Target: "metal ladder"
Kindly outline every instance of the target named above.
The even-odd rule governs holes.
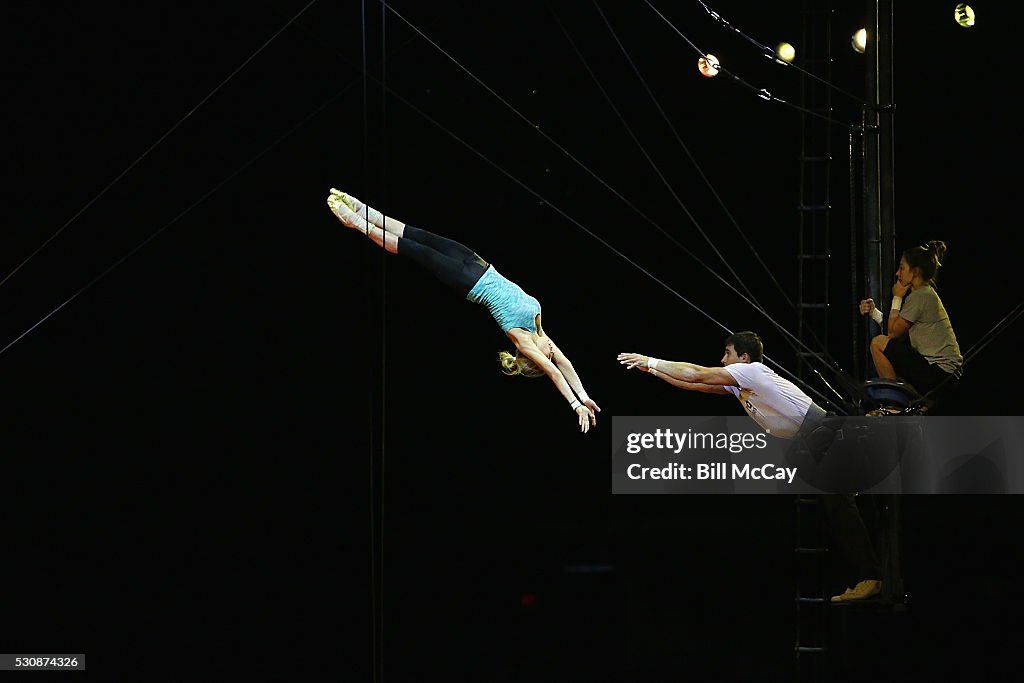
[[[799,159],[798,237],[797,312],[797,337],[803,344],[798,354],[797,374],[804,380],[810,376],[816,356],[820,357],[820,353],[803,349],[828,348],[829,281],[831,252],[830,236],[832,140],[832,89],[827,85],[831,78],[831,27],[833,11],[830,0],[804,0],[802,11],[802,45],[806,57],[799,62],[803,70],[818,77],[820,81],[801,73],[801,107],[818,115],[802,113]]]
[[[798,495],[795,501],[796,533],[794,556],[796,583],[795,599],[796,621],[794,652],[797,664],[797,681],[824,681],[826,676],[828,648],[827,635],[829,600],[827,593],[827,565],[828,551],[824,518],[820,513],[818,496]]]
[[[803,0],[801,15],[801,43],[805,58],[800,61],[800,68],[822,80],[801,74],[801,107],[817,115],[801,114],[799,161],[797,311],[797,337],[803,343],[798,353],[797,374],[803,379],[809,379],[820,353],[803,349],[826,349],[828,342],[829,282],[831,251],[830,243],[832,136],[832,91],[827,84],[831,81],[832,0]],[[817,496],[798,495],[795,501],[796,539],[794,560],[796,580],[795,607],[796,615],[794,655],[797,659],[797,681],[825,681],[827,674],[829,599],[827,592],[827,535]]]

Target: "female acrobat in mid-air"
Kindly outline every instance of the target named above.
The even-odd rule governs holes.
[[[548,376],[576,414],[581,431],[585,433],[596,424],[596,414],[601,409],[588,395],[571,362],[544,331],[541,322],[541,307],[539,301],[525,292],[470,249],[459,243],[412,226],[383,214],[348,194],[332,188],[327,201],[332,212],[345,226],[360,231],[389,252],[406,256],[425,268],[446,285],[453,287],[470,301],[486,306],[502,330],[516,346],[516,353],[500,352],[499,359],[505,374],[532,377]]]

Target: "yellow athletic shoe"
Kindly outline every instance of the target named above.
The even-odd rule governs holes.
[[[349,194],[331,187],[331,195],[337,198],[354,213],[362,217],[367,221],[377,227],[384,227],[384,217],[382,213],[371,207]]]
[[[369,227],[363,217],[354,212],[345,204],[340,196],[341,193],[336,194],[336,191],[332,189],[331,193],[327,199],[327,203],[332,212],[345,226],[358,230],[367,235]]]

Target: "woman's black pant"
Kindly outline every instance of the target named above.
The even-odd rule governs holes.
[[[406,225],[404,232],[398,243],[398,253],[414,261],[427,270],[443,283],[456,289],[465,297],[490,265],[471,249],[457,242],[418,228]]]

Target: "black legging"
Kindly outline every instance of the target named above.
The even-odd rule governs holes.
[[[855,499],[853,495],[821,495],[818,500],[833,538],[834,546],[838,551],[839,558],[857,582],[867,579],[882,580],[882,568]]]
[[[468,293],[487,269],[488,263],[470,249],[457,242],[418,228],[406,225],[402,236],[398,242],[398,253],[411,259],[429,271],[443,283],[456,289],[464,296]]]
[[[921,395],[931,394],[929,397],[932,402],[938,402],[950,395],[958,383],[958,379],[943,369],[937,364],[931,364],[911,346],[908,334],[898,338],[890,339],[883,353],[892,365],[898,377],[909,384]]]

